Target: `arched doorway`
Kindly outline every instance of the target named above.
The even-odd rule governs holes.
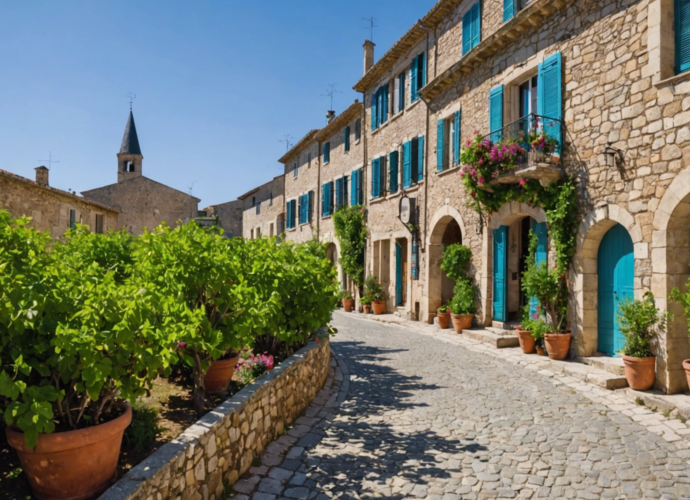
[[[447,225],[443,233],[442,240],[442,248],[445,248],[450,245],[455,243],[462,244],[462,233],[459,225],[453,218]],[[441,276],[441,303],[444,304],[448,303],[453,297],[453,290],[456,283],[448,277],[444,271],[440,269],[440,264],[442,261],[442,254],[441,259],[438,261],[439,269]]]
[[[620,328],[618,320],[619,304],[634,298],[634,248],[632,240],[627,230],[619,224],[615,224],[606,233],[602,239],[598,250],[597,259],[598,285],[598,351],[603,354],[614,356],[623,348],[625,340]]]
[[[448,245],[455,243],[463,243],[464,224],[459,212],[448,205],[446,205],[435,214],[430,225],[432,229],[429,236],[427,246],[427,256],[428,260],[427,271],[428,282],[427,291],[427,321],[431,323],[436,314],[438,307],[452,299],[454,284],[441,269],[444,248]]]

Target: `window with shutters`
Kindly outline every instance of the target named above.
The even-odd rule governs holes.
[[[350,202],[351,206],[363,205],[363,172],[361,168],[351,172],[350,193]]]
[[[326,217],[330,216],[333,212],[333,182],[328,182],[322,185],[322,217]]]
[[[674,20],[675,42],[675,51],[676,55],[675,59],[676,73],[681,73],[690,69],[690,0],[675,0],[674,5]]]
[[[330,142],[327,142],[323,144],[323,160],[324,164],[326,164],[330,162]]]
[[[361,119],[357,119],[355,122],[354,128],[355,132],[355,143],[359,142],[361,137]]]
[[[377,199],[382,197],[385,195],[386,187],[386,157],[384,156],[372,160],[372,173],[371,177],[372,191],[372,199]]]
[[[405,87],[405,77],[406,73],[404,72],[395,78],[393,84],[394,88],[393,103],[393,115],[397,114],[403,111],[405,108],[406,101],[405,100],[406,96]]]
[[[69,228],[71,229],[75,229],[76,227],[76,212],[74,209],[70,209],[69,216]]]
[[[389,166],[388,174],[389,186],[388,191],[392,194],[398,192],[399,174],[399,153],[397,150],[390,153],[388,162]]]
[[[298,163],[296,162],[294,162],[293,167],[293,177],[296,178],[298,177]]]
[[[521,10],[529,3],[534,0],[503,0],[503,21],[506,22],[513,18],[517,12]]]
[[[460,134],[461,130],[460,123],[460,111],[456,111],[453,115],[445,119],[439,120],[437,127],[437,171],[443,171],[454,167],[459,164],[460,143]]]
[[[256,203],[256,213],[258,216],[261,212],[261,202],[259,201],[260,202]]]
[[[344,146],[344,150],[346,153],[349,152],[350,148],[350,126],[346,126],[343,133]]]
[[[422,51],[422,53],[414,57],[411,62],[409,74],[410,74],[410,103],[416,102],[420,96],[418,91],[426,85],[426,53]],[[403,89],[404,87],[404,81],[403,83]]]
[[[404,144],[403,147],[403,188],[409,187],[422,181],[424,176],[424,136],[419,136]]]
[[[480,2],[477,2],[467,11],[463,17],[462,24],[462,55],[466,54],[480,43],[481,39],[481,6]]]
[[[286,225],[287,229],[293,229],[296,227],[297,215],[297,199],[293,199],[289,201],[288,200],[286,208],[287,209],[286,220]]]

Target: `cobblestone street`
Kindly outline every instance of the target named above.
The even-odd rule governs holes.
[[[671,443],[626,414],[596,401],[544,374],[404,328],[372,322],[336,313],[333,322],[340,332],[331,340],[335,357],[328,383],[302,418],[264,453],[261,462],[234,486],[234,499],[272,500],[278,498],[421,498],[436,499],[481,498],[690,498],[690,456],[685,439]]]

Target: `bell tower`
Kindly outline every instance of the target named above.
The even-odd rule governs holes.
[[[122,182],[131,178],[141,176],[142,174],[142,163],[143,157],[140,147],[134,120],[132,111],[130,107],[130,111],[123,138],[120,150],[117,155],[118,161],[118,182]]]

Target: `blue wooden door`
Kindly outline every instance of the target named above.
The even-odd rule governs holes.
[[[508,226],[503,226],[493,231],[494,246],[493,265],[493,280],[494,284],[493,291],[493,319],[497,321],[506,321],[506,316],[507,286],[508,282],[507,277],[507,262]]]
[[[404,305],[403,302],[403,255],[402,246],[396,242],[395,246],[396,262],[396,306],[400,306]]]
[[[633,299],[634,273],[634,258],[633,245],[630,235],[622,225],[616,224],[605,234],[598,251],[598,351],[604,354],[615,355],[622,349],[625,339],[619,327],[617,318],[619,304],[623,301]]]

